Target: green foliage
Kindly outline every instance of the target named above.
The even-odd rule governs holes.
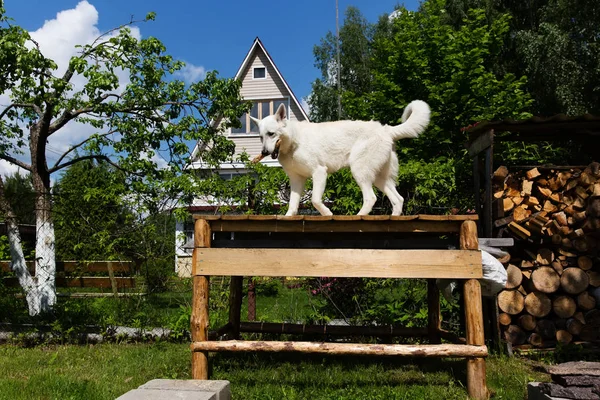
[[[8,260],[11,258],[9,240],[8,242],[8,237],[5,235],[0,235],[0,260]]]
[[[336,37],[332,32],[328,32],[319,45],[314,46],[315,65],[321,72],[322,78],[316,80],[313,84],[313,89],[309,101],[311,105],[311,120],[315,122],[332,121],[340,119],[337,106],[338,92],[337,85],[339,79],[342,89],[341,95],[346,95],[347,92],[358,93],[365,93],[371,90],[372,74],[371,70],[372,56],[372,50],[370,42],[373,34],[373,26],[368,22],[357,8],[351,6],[345,11],[344,23],[339,30],[340,63],[340,73],[338,78],[337,43]],[[353,114],[348,112],[346,102],[343,103],[341,118],[356,118]]]
[[[7,199],[10,204],[19,224],[35,224],[35,194],[30,173],[24,176],[15,172],[15,173],[4,178],[4,192]],[[0,209],[0,219],[5,217]]]
[[[219,206],[219,211],[225,213],[233,211],[257,214],[276,214],[282,198],[289,194],[289,181],[284,171],[280,168],[272,168],[260,163],[253,163],[248,160],[247,154],[243,154],[235,161],[244,164],[244,173],[235,175],[230,179],[226,179],[215,173],[205,174],[201,180],[196,183],[196,189],[198,193],[211,194],[206,199],[207,203]]]
[[[282,288],[282,284],[280,279],[276,278],[270,278],[267,277],[263,278],[254,278],[255,285],[255,289],[256,295],[263,296],[273,297],[277,296],[280,292]]]
[[[517,75],[527,75],[528,79],[527,89],[534,98],[534,114],[549,116],[559,113],[578,115],[586,113],[598,114],[600,110],[600,94],[597,83],[600,77],[600,45],[597,40],[599,33],[600,5],[596,2],[578,2],[574,0],[537,0],[529,2],[523,2],[480,0],[447,0],[448,19],[456,26],[463,24],[464,15],[467,9],[480,7],[485,8],[489,19],[493,20],[503,14],[511,14],[510,33],[500,56],[496,59],[497,70],[511,72]]]
[[[131,225],[135,222],[134,216],[124,203],[123,198],[126,192],[125,174],[106,163],[90,159],[74,164],[67,169],[53,188],[57,257],[62,260],[112,260],[122,258],[118,251],[130,238]]]
[[[426,282],[422,280],[397,279],[337,278],[316,278],[308,281],[308,286],[312,295],[317,296],[319,300],[315,303],[318,307],[313,317],[316,321],[326,321],[336,318],[342,318],[355,324],[362,325],[375,324],[379,325],[388,324],[411,327],[423,327],[427,325],[427,289]],[[441,298],[441,307],[444,323],[451,325],[457,325],[459,308],[457,302],[450,303]]]
[[[442,0],[429,0],[422,3],[418,11],[412,12],[401,7],[391,19],[384,15],[376,25],[368,25],[356,11],[349,9],[354,18],[347,21],[340,31],[343,73],[342,78],[342,103],[344,116],[350,119],[377,120],[385,124],[399,124],[402,111],[412,99],[426,100],[432,108],[432,120],[427,131],[417,139],[400,141],[397,150],[400,164],[399,177],[399,191],[405,198],[408,212],[422,212],[445,213],[454,208],[465,211],[471,202],[470,162],[464,149],[467,136],[462,128],[477,121],[529,117],[527,111],[533,101],[525,90],[526,80],[524,76],[497,72],[494,64],[500,55],[510,27],[510,15],[501,15],[489,22],[484,9],[470,9],[464,13],[461,24],[453,25],[446,14],[446,2]],[[328,80],[331,65],[335,63],[335,38],[329,33],[315,49],[315,57],[323,78],[314,82],[311,99],[317,102],[314,111],[317,121],[336,118],[322,116],[334,109],[336,89],[336,80]],[[349,171],[342,171],[330,177],[326,194],[334,213],[354,213],[359,209],[362,199],[359,189],[352,181]],[[388,212],[387,201],[379,202],[375,211]],[[360,51],[344,47],[344,42],[355,44]]]
[[[150,293],[156,293],[165,292],[168,288],[169,279],[175,276],[173,258],[166,259],[162,258],[156,259],[148,259],[142,268],[142,272],[145,277],[145,282],[147,286],[147,291]]]

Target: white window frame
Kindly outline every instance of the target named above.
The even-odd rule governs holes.
[[[263,80],[267,79],[268,75],[267,69],[266,66],[256,66],[252,68],[252,79],[255,80]],[[264,69],[265,73],[265,76],[261,78],[259,78],[255,77],[255,70],[257,69]]]
[[[273,109],[273,112],[276,112],[276,108],[274,106],[274,101],[282,100],[286,102],[287,107],[286,112],[287,120],[290,120],[291,106],[291,96],[283,96],[281,97],[276,97],[266,98],[262,97],[250,98],[244,98],[244,100],[253,102],[254,103],[261,103],[268,102]],[[233,137],[257,137],[260,135],[256,132],[248,131],[244,133],[233,133],[231,128],[229,128],[228,136]],[[250,113],[246,113],[246,128],[247,130],[254,124],[250,121],[249,114]]]

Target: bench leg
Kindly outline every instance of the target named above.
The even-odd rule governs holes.
[[[440,334],[441,325],[440,302],[440,293],[437,287],[435,279],[427,279],[428,319],[428,335],[430,344],[437,344],[441,343]]]
[[[238,340],[240,335],[240,327],[241,313],[242,299],[243,277],[239,276],[232,276],[230,283],[229,312],[229,322],[231,326],[231,334],[233,339]]]
[[[194,239],[195,246],[192,257],[193,290],[191,324],[190,323],[192,342],[208,341],[209,315],[209,277],[196,274],[198,259],[201,248],[207,248],[211,247],[211,230],[209,224],[203,219],[195,220]],[[208,380],[209,376],[208,351],[192,351],[192,379]]]
[[[485,345],[483,326],[482,301],[481,296],[481,289],[479,281],[475,279],[470,279],[465,282],[464,287],[464,295],[466,331],[467,345]],[[470,398],[478,400],[488,399],[489,395],[486,382],[486,373],[485,358],[481,357],[469,357],[467,360],[467,388]]]
[[[209,302],[209,278],[205,276],[194,276],[193,281],[193,298],[191,324],[192,341],[196,342],[208,340],[208,330],[209,314],[208,310]],[[209,378],[208,357],[208,352],[204,351],[192,351],[192,379],[197,379],[206,380]]]

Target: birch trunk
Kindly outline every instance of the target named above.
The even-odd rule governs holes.
[[[23,251],[22,243],[15,215],[10,204],[5,196],[4,187],[4,182],[0,174],[0,208],[3,212],[5,216],[5,221],[7,228],[7,233],[9,241],[11,257],[11,268],[17,277],[20,285],[23,289],[25,293],[28,306],[29,315],[38,315],[41,311],[40,302],[38,301],[39,297],[36,280],[32,277],[27,268]]]
[[[39,125],[30,128],[30,146],[32,162],[31,167],[33,185],[36,195],[36,242],[35,253],[36,257],[35,270],[35,276],[37,287],[36,294],[32,299],[34,308],[44,312],[50,311],[56,303],[56,284],[55,237],[52,216],[52,206],[50,188],[50,176],[46,162],[45,155],[46,136],[40,134],[44,129],[44,121]]]

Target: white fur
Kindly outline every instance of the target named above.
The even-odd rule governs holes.
[[[392,215],[401,215],[404,199],[396,190],[398,163],[394,141],[405,138],[416,138],[428,125],[430,117],[430,109],[426,102],[415,100],[406,107],[402,116],[402,124],[395,126],[384,125],[374,121],[342,121],[319,123],[302,122],[287,120],[285,107],[281,105],[275,114],[260,120],[252,118],[259,128],[260,137],[263,144],[263,155],[271,154],[272,158],[277,158],[290,179],[291,189],[289,209],[286,215],[297,215],[300,198],[307,178],[313,177],[312,204],[323,215],[333,215],[322,202],[327,176],[344,167],[349,167],[363,194],[363,205],[358,215],[368,215],[376,201],[373,185],[387,195],[393,206]],[[276,142],[280,140],[280,148],[276,151]]]

